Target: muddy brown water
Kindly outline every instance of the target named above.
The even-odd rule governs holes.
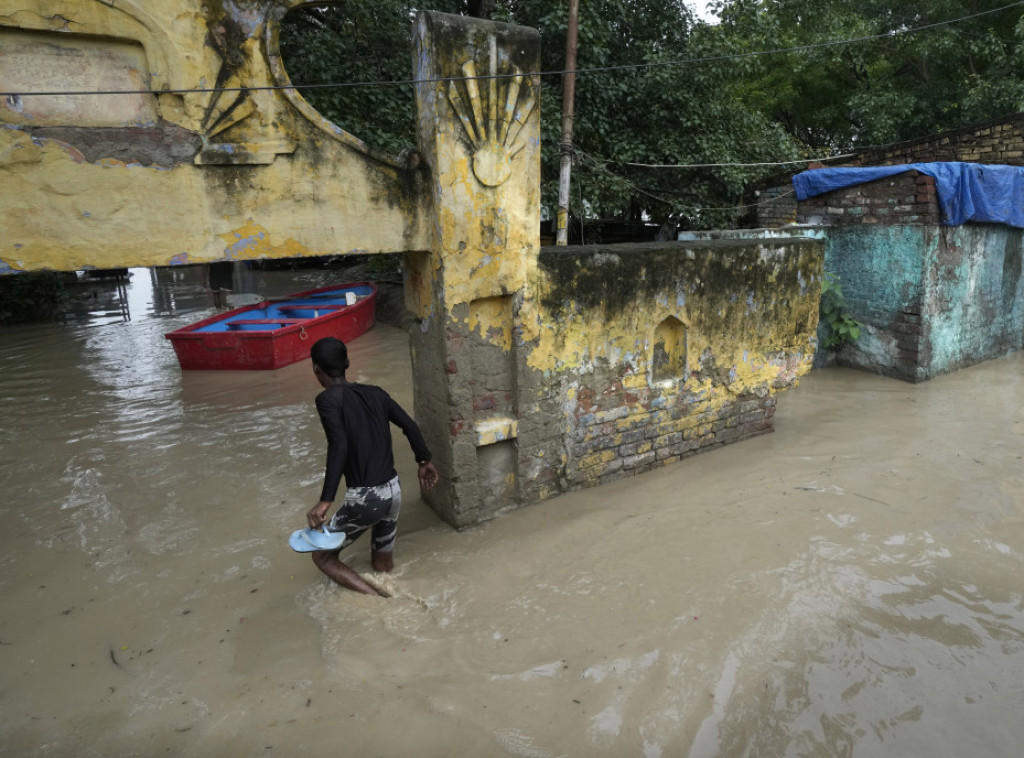
[[[780,399],[775,432],[600,489],[573,493],[462,532],[451,531],[418,499],[412,455],[398,434],[396,457],[406,488],[394,575],[371,577],[395,596],[385,601],[334,588],[285,543],[319,493],[325,444],[312,402],[318,388],[305,363],[273,372],[181,372],[162,334],[211,313],[200,284],[186,274],[169,283],[137,270],[128,289],[132,321],[105,314],[71,324],[10,328],[0,332],[2,530],[0,536],[0,754],[15,756],[524,756],[691,756],[1018,756],[1024,698],[1024,356],[1014,355],[916,386],[839,368],[816,371]],[[411,409],[410,361],[404,332],[380,324],[350,346],[355,379],[384,385]],[[266,295],[331,283],[327,273],[260,273],[257,284]],[[360,543],[342,553],[358,571],[369,571],[368,545]]]

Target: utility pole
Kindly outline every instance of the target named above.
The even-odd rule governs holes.
[[[563,77],[563,102],[562,135],[560,146],[560,169],[556,245],[561,246],[567,245],[570,187],[570,180],[573,146],[574,100],[579,0],[570,0],[566,43],[565,66],[566,72]]]

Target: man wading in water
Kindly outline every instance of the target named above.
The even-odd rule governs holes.
[[[310,529],[318,529],[327,522],[327,532],[345,532],[345,546],[371,528],[371,562],[375,571],[390,572],[393,567],[393,551],[401,502],[401,491],[393,460],[390,422],[402,429],[419,464],[418,479],[423,490],[431,490],[438,481],[438,474],[419,428],[410,416],[380,387],[350,383],[344,377],[349,364],[346,345],[336,338],[328,337],[315,343],[311,351],[314,373],[324,390],[316,397],[316,405],[328,441],[327,462],[320,502],[306,513]],[[341,586],[371,595],[383,595],[339,559],[340,548],[312,552],[313,561],[321,571]],[[343,474],[347,488],[343,502],[328,523],[327,518]]]

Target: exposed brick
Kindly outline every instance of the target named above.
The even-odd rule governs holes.
[[[766,415],[764,410],[756,410],[739,416],[739,422],[742,426],[748,424],[765,419]]]
[[[489,410],[494,410],[496,407],[496,402],[494,397],[490,395],[486,395],[482,397],[473,398],[473,407],[474,411]]]
[[[714,436],[714,441],[722,443],[734,442],[744,436],[744,429],[741,427],[732,427],[734,428],[724,429],[718,432]]]
[[[605,485],[629,476],[634,475],[632,471],[618,470],[613,472],[605,474],[599,477],[595,483],[601,485]]]
[[[655,439],[654,444],[655,447],[660,448],[671,445],[680,444],[683,440],[683,434],[680,432],[674,432],[672,433],[666,434]]]
[[[618,420],[626,418],[629,414],[629,408],[625,406],[620,406],[610,410],[601,412],[595,414],[595,420],[599,423]]]
[[[659,448],[655,453],[656,460],[664,460],[671,457],[677,457],[679,453],[670,446],[670,447]]]
[[[656,451],[649,451],[642,454],[630,456],[620,459],[623,467],[627,469],[635,468],[642,465],[654,462],[656,458]]]

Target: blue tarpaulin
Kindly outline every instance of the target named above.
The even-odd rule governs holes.
[[[912,170],[916,170],[935,179],[937,199],[941,209],[944,224],[954,226],[970,221],[998,223],[1024,228],[1024,167],[956,162],[935,162],[859,168],[827,168],[807,170],[792,177],[797,199],[802,200],[835,190],[884,178]]]

